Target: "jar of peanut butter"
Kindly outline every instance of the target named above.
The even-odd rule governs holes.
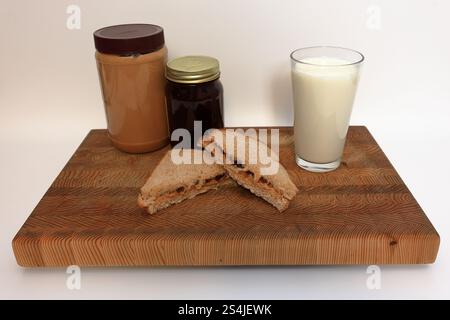
[[[103,28],[94,32],[97,65],[103,97],[109,136],[114,146],[123,151],[133,153],[142,153],[156,150],[168,144],[168,132],[165,102],[165,86],[166,82],[164,73],[167,56],[167,50],[165,46],[163,30],[160,26],[148,24],[126,24]]]

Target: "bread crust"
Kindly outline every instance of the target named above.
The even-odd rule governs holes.
[[[152,214],[171,205],[194,197],[209,190],[218,188],[218,186],[229,180],[226,170],[220,165],[215,164],[209,165],[203,163],[199,164],[175,164],[171,159],[170,149],[156,167],[140,191],[137,202],[140,207],[147,208],[147,211]],[[182,152],[190,152],[193,157],[196,153],[198,157],[202,151],[198,150],[187,149]]]
[[[246,137],[238,132],[233,132],[235,141],[233,150],[228,149],[225,137],[225,129],[216,129],[211,131],[203,139],[200,143],[205,149],[213,143],[215,148],[223,151],[226,157],[229,157],[236,164],[225,164],[224,167],[228,173],[236,182],[273,205],[280,211],[286,210],[289,204],[289,200],[293,199],[298,191],[297,187],[291,180],[288,173],[281,163],[279,163],[278,155],[271,151],[267,145],[260,141],[256,141],[251,137]],[[249,149],[256,144],[259,148],[263,148],[262,152],[266,154],[270,158],[272,162],[277,162],[278,166],[278,172],[273,175],[269,175],[263,174],[261,169],[265,166],[258,161],[252,164],[248,159]],[[240,138],[245,138],[245,149],[238,153],[236,141]],[[214,138],[218,135],[222,135],[221,141]],[[246,155],[245,159],[238,156],[242,154]],[[240,174],[243,172],[251,174]]]
[[[168,193],[168,196],[164,198],[161,197],[145,201],[141,194],[139,194],[138,199],[138,205],[143,208],[146,208],[148,213],[153,214],[172,205],[179,203],[185,200],[191,199],[210,190],[217,189],[222,185],[228,184],[231,182],[228,177],[224,176],[224,178],[217,182],[192,188],[182,193],[178,193],[174,192]]]
[[[289,205],[289,200],[280,193],[268,186],[255,185],[253,177],[246,174],[239,170],[237,170],[230,165],[225,165],[226,170],[227,170],[230,177],[243,187],[247,189],[257,196],[262,198],[271,204],[275,207],[281,212],[287,209]]]

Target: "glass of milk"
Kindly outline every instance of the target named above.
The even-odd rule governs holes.
[[[337,47],[323,46],[298,49],[291,53],[291,71],[293,91],[294,115],[295,155],[297,165],[304,169],[315,172],[325,172],[333,170],[339,167],[344,147],[359,76],[360,67],[364,59],[362,54],[353,50]]]

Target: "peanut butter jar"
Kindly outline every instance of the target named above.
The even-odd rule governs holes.
[[[164,72],[167,59],[167,50],[165,46],[163,29],[159,26],[148,24],[126,24],[103,28],[94,32],[94,38],[96,50],[95,54],[102,92],[109,136],[114,146],[120,150],[131,153],[142,153],[156,150],[168,144],[168,131],[165,101],[165,88],[166,82]]]

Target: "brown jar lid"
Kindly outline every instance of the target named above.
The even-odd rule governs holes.
[[[125,55],[144,54],[159,50],[164,46],[164,35],[163,28],[159,26],[150,24],[125,24],[121,25],[115,25],[99,29],[94,32],[94,40],[96,49],[102,53],[118,55]]]

